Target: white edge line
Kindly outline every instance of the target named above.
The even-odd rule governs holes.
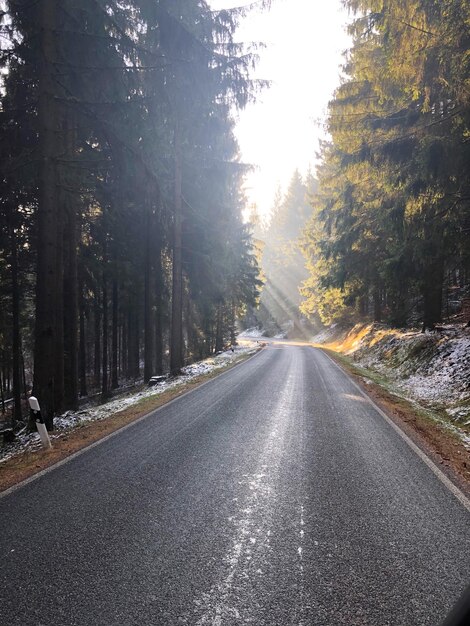
[[[399,426],[377,405],[371,397],[366,394],[356,382],[326,351],[321,348],[313,348],[318,350],[328,358],[348,379],[356,387],[360,393],[375,409],[383,418],[398,434],[418,456],[431,470],[435,475],[451,492],[470,513],[470,501],[465,495],[437,466],[431,458],[425,454]]]
[[[221,372],[216,376],[209,379],[203,382],[193,389],[188,390],[139,418],[123,426],[107,435],[48,467],[12,486],[0,493],[0,500],[31,483],[43,476],[57,469],[92,449],[102,444],[126,430],[149,418],[184,397],[198,390],[204,386],[212,382],[229,373],[238,367],[253,359],[263,352],[263,347],[254,354],[234,365],[226,370]]]

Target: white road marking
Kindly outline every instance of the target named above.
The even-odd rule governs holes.
[[[233,582],[236,576],[243,576],[243,561],[251,561],[251,548],[256,525],[263,516],[263,511],[267,504],[273,506],[273,500],[276,496],[273,487],[277,476],[282,455],[284,437],[289,421],[289,409],[294,391],[295,379],[289,376],[286,381],[275,410],[273,426],[266,441],[264,449],[259,461],[258,470],[252,475],[243,475],[239,484],[247,486],[247,496],[243,504],[240,508],[239,517],[235,524],[234,534],[231,547],[223,561],[228,572],[195,602],[197,606],[204,605],[204,612],[197,622],[195,626],[218,626],[225,623],[237,613],[237,619],[240,619],[237,609],[233,606],[232,595]],[[265,537],[265,545],[269,545],[271,532],[268,528]],[[267,467],[270,467],[269,473],[265,472]]]
[[[399,426],[375,403],[347,373],[344,369],[339,366],[327,353],[320,349],[314,348],[320,351],[320,353],[327,357],[330,362],[356,387],[358,391],[374,408],[381,416],[395,431],[430,469],[435,475],[448,489],[464,507],[470,513],[470,501],[465,495],[437,466],[432,459],[425,454]]]

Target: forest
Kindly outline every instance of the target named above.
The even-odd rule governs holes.
[[[328,324],[368,318],[398,327],[420,324],[423,330],[431,329],[446,316],[460,312],[466,321],[470,320],[470,56],[470,3],[465,0],[344,0],[353,17],[350,28],[352,44],[345,58],[342,81],[329,104],[326,126],[328,139],[322,144],[318,172],[318,190],[313,199],[313,214],[302,238],[309,274],[301,289],[304,299],[300,308],[308,318]]]
[[[53,415],[78,406],[79,397],[100,393],[103,399],[123,383],[168,372],[175,376],[184,364],[218,351],[235,339],[235,317],[257,298],[259,272],[248,229],[240,217],[244,201],[241,182],[247,167],[240,162],[234,131],[235,113],[255,97],[264,84],[250,77],[257,58],[257,44],[244,46],[234,41],[235,28],[248,11],[269,4],[261,1],[246,9],[215,11],[203,0],[41,0],[7,0],[0,2],[0,386],[2,402],[13,396],[13,421],[25,414],[24,400],[31,390],[39,398],[48,429],[53,427]]]
[[[302,299],[300,288],[309,275],[302,252],[303,233],[312,215],[312,202],[317,189],[317,182],[311,170],[303,177],[299,171],[295,169],[285,191],[279,185],[275,192],[273,203],[268,219],[263,219],[258,213],[257,207],[253,206],[249,219],[253,233],[255,250],[261,271],[262,288],[255,307],[249,306],[241,322],[246,328],[261,327],[265,336],[275,336],[282,333],[307,338],[310,332],[322,325],[314,319],[309,322],[300,310]]]
[[[290,325],[294,335],[305,336],[324,325],[370,320],[396,327],[419,326],[426,331],[455,313],[470,320],[470,68],[469,43],[470,3],[465,0],[343,0],[350,13],[351,48],[345,52],[340,83],[329,104],[316,167],[304,177],[295,171],[287,190],[276,193],[270,222],[261,226],[254,210],[250,225],[243,222],[243,179],[250,166],[241,162],[234,131],[237,115],[268,83],[252,79],[260,44],[238,44],[236,26],[254,10],[269,7],[268,0],[229,10],[213,10],[205,0],[60,0],[3,0],[0,4],[0,382],[1,402],[13,397],[13,419],[20,419],[30,390],[40,398],[49,428],[56,413],[77,408],[80,398],[99,394],[104,400],[122,385],[165,373],[176,375],[185,364],[217,352],[236,340],[236,320],[242,318],[245,326],[261,324],[271,335]]]

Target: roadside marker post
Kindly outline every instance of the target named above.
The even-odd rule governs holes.
[[[48,432],[44,423],[41,413],[39,403],[36,397],[32,396],[29,399],[30,409],[32,413],[32,417],[34,418],[36,425],[41,441],[43,448],[47,449],[51,449],[52,447]]]

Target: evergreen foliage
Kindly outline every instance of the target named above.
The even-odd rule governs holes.
[[[15,418],[21,417],[21,394],[33,387],[51,429],[55,413],[78,406],[79,396],[99,390],[104,397],[126,380],[144,378],[170,370],[175,373],[192,358],[208,355],[234,340],[235,315],[256,298],[257,270],[249,236],[241,220],[243,166],[239,163],[232,116],[233,107],[244,107],[262,85],[250,79],[257,54],[234,41],[235,27],[248,10],[212,11],[205,0],[102,0],[18,2],[2,2],[0,66],[0,173],[2,185],[0,195],[0,344],[2,396],[15,396]]]
[[[316,187],[316,181],[309,172],[304,180],[296,170],[292,176],[285,194],[277,191],[269,224],[259,235],[264,244],[261,259],[264,286],[261,293],[258,318],[268,332],[277,332],[288,323],[293,323],[295,334],[302,334],[299,307],[301,300],[299,289],[307,275],[300,247],[300,236],[312,213],[310,201]]]
[[[344,79],[330,103],[327,125],[331,140],[323,145],[318,190],[314,200],[314,214],[304,236],[303,248],[308,261],[309,275],[303,286],[303,311],[310,315],[318,313],[325,324],[359,315],[401,326],[420,320],[424,328],[433,328],[446,311],[443,301],[446,290],[450,299],[464,300],[470,274],[469,255],[470,194],[468,177],[470,117],[468,82],[470,3],[457,0],[408,0],[401,2],[386,2],[382,0],[348,0],[344,2],[355,14],[351,29],[353,45],[346,58]]]

